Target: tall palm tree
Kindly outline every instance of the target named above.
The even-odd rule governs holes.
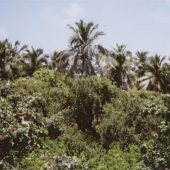
[[[35,48],[31,47],[31,50],[25,50],[27,51],[26,55],[23,56],[23,64],[27,75],[32,76],[33,73],[38,69],[42,67],[46,67],[48,64],[48,56],[43,54],[43,50],[39,48],[37,49],[33,49]]]
[[[0,78],[3,79],[7,79],[12,78],[10,79],[17,78],[19,76],[20,76],[22,70],[21,59],[21,55],[20,57],[22,51],[26,49],[27,47],[28,46],[24,45],[23,46],[19,48],[20,43],[17,40],[14,45],[7,40],[9,39],[7,39],[3,41],[0,41]]]
[[[166,87],[168,87],[166,81],[167,83],[167,77],[165,73],[165,65],[164,63],[165,57],[161,57],[158,55],[154,55],[156,56],[151,57],[149,61],[144,65],[145,73],[140,79],[141,85],[145,88],[149,90],[157,91],[162,92],[167,92],[168,88]]]
[[[81,21],[75,23],[75,27],[68,25],[69,27],[73,32],[73,34],[71,38],[70,39],[70,48],[73,53],[73,55],[71,55],[72,61],[70,68],[70,70],[71,74],[78,73],[76,74],[80,74],[85,77],[88,75],[92,75],[95,74],[95,70],[94,70],[92,62],[93,62],[93,51],[92,53],[93,48],[92,46],[94,42],[99,36],[104,35],[104,33],[100,31],[96,30],[98,29],[98,25],[96,25],[92,22],[86,23],[82,20],[79,20]]]
[[[130,51],[126,51],[126,46],[124,45],[118,45],[117,43],[116,47],[113,52],[112,51],[109,58],[109,62],[107,67],[108,71],[108,75],[109,77],[112,81],[114,83],[119,87],[127,88],[133,86],[133,81],[132,81],[134,76],[133,62]]]

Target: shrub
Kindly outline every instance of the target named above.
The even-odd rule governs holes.
[[[141,157],[139,148],[134,146],[130,146],[130,148],[129,152],[125,152],[120,149],[121,148],[114,146],[116,147],[111,148],[108,152],[102,152],[91,159],[88,160],[84,165],[84,167],[87,167],[87,169],[96,170],[106,170],[104,169],[111,170],[125,170],[129,169],[134,170],[139,170],[146,169]]]
[[[154,138],[158,130],[159,125],[162,120],[162,116],[163,110],[167,108],[164,103],[163,96],[151,92],[143,91],[139,91],[133,90],[128,92],[122,91],[114,98],[110,104],[105,104],[103,107],[104,117],[103,115],[102,120],[96,127],[97,131],[100,136],[101,143],[103,147],[108,149],[112,143],[119,143],[122,148],[128,148],[128,144],[136,144],[141,143],[141,141],[149,140]]]
[[[54,158],[53,156],[53,161],[50,161],[49,164],[48,163],[44,169],[47,170],[57,170],[55,169],[63,170],[67,170],[82,169],[81,164],[80,166],[80,161],[78,157],[74,156],[70,157],[72,156],[55,156]]]
[[[44,121],[42,115],[42,110],[41,105],[39,105],[40,99],[41,101],[40,96],[39,97],[36,93],[35,96],[30,96],[26,94],[22,91],[18,92],[13,89],[13,93],[11,93],[11,92],[4,97],[3,94],[0,98],[0,127],[1,125],[0,132],[0,157],[3,158],[9,155],[9,159],[11,162],[10,153],[11,151],[16,153],[17,156],[20,156],[26,153],[30,150],[31,150],[33,146],[40,147],[41,143],[41,138],[45,136],[46,136],[46,131],[44,127]]]
[[[163,119],[158,127],[157,134],[155,137],[154,142],[153,140],[152,145],[148,145],[148,148],[146,154],[144,154],[144,156],[145,164],[149,167],[153,169],[166,169],[170,168],[170,159],[169,155],[170,151],[170,96],[168,95],[164,97],[165,101],[165,105],[167,105],[167,109],[163,110],[161,115]]]
[[[41,104],[43,108],[44,116],[49,116],[49,114],[54,114],[60,111],[64,108],[66,108],[67,102],[68,97],[69,99],[70,93],[70,89],[68,85],[67,84],[71,85],[70,84],[71,80],[69,82],[68,80],[65,76],[56,74],[53,70],[45,69],[40,69],[34,73],[34,77],[25,78],[21,78],[19,79],[15,82],[16,88],[19,92],[22,89],[27,93],[31,95],[34,95],[34,93],[40,93],[41,95],[42,102]]]
[[[118,95],[118,90],[114,85],[113,87],[111,83],[109,80],[96,77],[90,77],[86,79],[81,79],[77,80],[73,87],[73,94],[74,94],[72,99],[73,101],[71,108],[72,114],[77,124],[79,129],[83,131],[89,131],[95,134],[95,127],[101,120],[103,114],[104,114],[103,110],[103,106],[107,103],[111,103],[112,98]]]
[[[53,140],[60,136],[63,132],[62,125],[61,126],[62,121],[63,120],[61,120],[59,115],[55,114],[56,115],[52,115],[48,120],[46,124],[48,132],[48,137],[49,135],[50,139],[54,139]]]
[[[106,104],[104,107],[105,116],[104,117],[102,122],[97,126],[96,127],[97,131],[100,135],[100,139],[102,146],[106,149],[108,149],[110,145],[114,143],[114,144],[119,143],[123,148],[127,146],[131,143],[135,143],[135,138],[132,131],[125,123],[126,117],[127,115],[124,113],[118,110],[115,110],[115,109],[112,104]]]

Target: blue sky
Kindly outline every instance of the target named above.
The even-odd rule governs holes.
[[[112,49],[116,43],[127,45],[127,49],[131,50],[132,52],[136,52],[138,50],[142,50],[149,51],[151,55],[156,53],[158,54],[170,56],[170,0],[76,0],[11,0],[0,0],[0,40],[7,38],[12,41],[19,40],[23,44],[32,45],[37,48],[40,47],[44,49],[47,53],[57,50],[67,49],[69,38],[72,33],[66,24],[73,24],[80,19],[82,19],[87,22],[92,21],[97,24],[99,24],[99,30],[105,31],[105,36],[101,37],[96,43],[102,44],[109,49]]]

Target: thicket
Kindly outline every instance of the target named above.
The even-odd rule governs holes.
[[[34,73],[32,77],[20,78],[14,81],[2,81],[0,85],[0,157],[0,169],[26,169],[30,170],[35,169],[44,169],[48,170],[59,169],[112,169],[163,169],[170,168],[170,95],[163,94],[144,90],[138,90],[134,89],[126,91],[116,87],[111,81],[105,78],[100,78],[96,76],[91,76],[87,78],[79,78],[75,80],[66,76],[49,69],[40,69]]]

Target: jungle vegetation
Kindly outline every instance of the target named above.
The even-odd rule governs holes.
[[[117,44],[111,51],[100,44],[95,44],[96,39],[104,36],[104,32],[98,30],[99,26],[92,22],[87,23],[81,20],[72,25],[67,26],[72,30],[72,34],[69,40],[69,48],[62,51],[55,51],[51,54],[45,54],[42,48],[29,47],[26,45],[21,45],[18,40],[13,44],[7,39],[0,41],[0,169],[5,170],[11,169],[16,170],[92,170],[162,170],[170,168],[170,65],[168,56],[163,56],[156,54],[151,57],[147,51],[138,51],[134,54],[128,50],[126,46]]]

